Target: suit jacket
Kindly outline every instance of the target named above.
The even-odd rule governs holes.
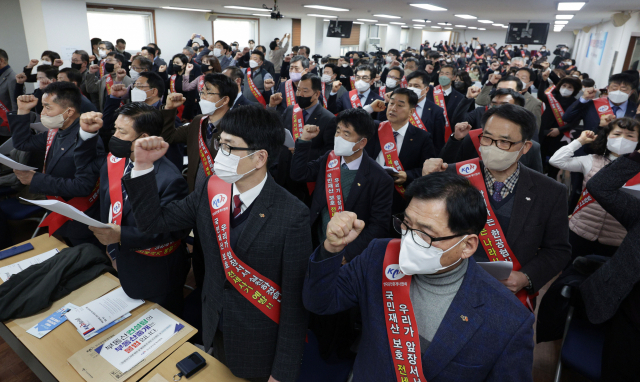
[[[141,232],[136,225],[129,198],[123,200],[121,227],[121,241],[111,256],[117,259],[119,279],[125,291],[130,298],[150,299],[168,294],[176,290],[181,290],[186,272],[185,262],[188,257],[183,243],[176,251],[167,256],[153,257],[140,254],[135,251],[150,248],[185,238],[189,234],[189,230],[185,229],[167,233],[155,234],[149,234]],[[188,187],[182,175],[167,158],[163,157],[154,163],[155,180],[161,205],[166,205],[175,200],[180,200],[188,196]],[[105,161],[100,172],[100,220],[105,223],[109,223],[109,214],[111,207],[107,161]]]
[[[350,261],[364,251],[372,239],[387,237],[391,219],[391,209],[393,198],[393,179],[365,151],[359,168],[348,195],[343,195],[344,210],[356,213],[359,219],[365,221],[365,228],[357,238],[345,248],[345,258]],[[310,210],[311,226],[317,221],[321,223],[321,212],[327,205],[325,188],[326,164],[329,153],[325,153],[322,157],[315,159],[310,154],[311,143],[299,140],[296,143],[296,153],[293,157],[291,167],[291,178],[303,182],[316,182]]]
[[[85,77],[85,83],[87,91],[91,93],[93,92],[97,92],[99,97],[99,109],[101,112],[104,110],[105,96],[110,96],[106,94],[106,83],[107,75],[105,74],[102,79],[99,79],[95,76],[92,77],[90,76]],[[128,76],[125,76],[121,83],[127,87],[135,82]],[[114,84],[116,84],[114,77]]]
[[[82,73],[82,82],[80,86],[81,91],[92,103],[95,107],[97,112],[99,109],[99,96],[98,92],[89,92],[86,87],[87,80],[90,76],[95,78],[97,75],[97,73],[92,73],[87,69]]]
[[[349,93],[347,92],[342,95],[342,97],[336,100],[336,106],[335,110],[330,110],[332,113],[337,114],[343,110],[351,109],[352,107],[349,97]],[[362,106],[370,105],[373,101],[378,100],[383,100],[376,89],[371,88],[368,96]]]
[[[565,122],[576,123],[581,119],[583,119],[584,129],[593,131],[597,133],[600,129],[599,125],[600,123],[600,116],[599,118],[593,99],[583,104],[578,98],[565,112],[562,118]],[[627,106],[625,117],[634,118],[638,107],[638,105],[630,100],[629,99]]]
[[[66,201],[76,197],[85,197],[91,194],[99,178],[99,171],[93,166],[94,162],[104,162],[105,155],[102,142],[98,135],[87,141],[79,140],[78,133],[80,128],[79,118],[67,128],[68,132],[60,141],[60,150],[49,150],[45,174],[37,171],[33,176],[29,190],[33,193],[62,197]],[[33,135],[30,128],[29,114],[23,115],[18,115],[13,112],[8,116],[12,131],[14,148],[24,151],[35,152],[44,152],[46,149],[47,133],[41,133]],[[93,238],[93,234],[85,224],[70,220],[63,224],[55,233],[64,237],[81,239],[86,238]],[[95,219],[99,219],[99,202],[95,202],[85,213]]]
[[[445,125],[444,110],[433,102],[427,99],[422,109],[422,114],[420,117],[427,130],[431,134],[436,154],[440,151],[446,142],[444,142],[445,136]],[[386,110],[378,113],[378,121],[387,121]]]
[[[124,180],[138,228],[145,233],[157,233],[196,228],[205,256],[205,278],[202,293],[203,325],[203,343],[206,349],[210,348],[222,313],[224,318],[221,323],[228,366],[235,376],[245,378],[272,376],[281,382],[295,382],[300,368],[307,326],[307,313],[302,303],[302,290],[308,255],[312,251],[308,209],[298,200],[275,183],[269,174],[262,190],[251,206],[250,214],[234,249],[235,255],[251,267],[280,286],[282,291],[280,321],[279,326],[267,317],[227,282],[211,216],[206,182],[183,200],[175,200],[165,206],[160,206],[154,172],[132,179],[128,175]]]
[[[566,216],[567,196],[566,186],[521,164],[519,177],[514,197],[514,202],[506,237],[509,245],[522,267],[520,271],[527,274],[530,278],[536,292],[564,269],[571,257],[571,246],[569,242],[569,231],[568,220]],[[450,164],[447,171],[456,172],[455,164]],[[484,166],[481,160],[479,171],[483,174]]]
[[[462,94],[455,89],[452,84],[451,91],[448,102],[446,104],[447,115],[449,119],[451,125],[452,131],[455,125],[453,118],[455,115],[456,110],[459,104],[467,98]],[[430,86],[429,92],[427,94],[427,99],[430,101],[435,103],[433,95],[434,90],[434,86]]]
[[[336,93],[336,94],[332,95],[330,94],[331,92],[331,88],[330,84],[325,84],[326,88],[325,93],[327,100],[327,107],[325,107],[329,110],[336,110],[336,104],[337,100],[341,98],[345,93],[348,93],[347,89],[343,86],[340,87]]]
[[[0,77],[0,102],[9,110],[17,110],[17,97],[14,96],[14,94],[16,83],[16,74],[11,67],[8,67],[3,73]],[[10,135],[10,131],[6,127],[2,127],[0,130],[0,135]],[[4,122],[0,117],[0,125]]]
[[[422,167],[425,161],[436,156],[432,138],[430,133],[409,124],[398,156],[404,170],[407,174],[407,179],[403,186],[407,189],[412,181],[422,176]],[[374,135],[369,139],[365,149],[370,158],[375,161],[381,151],[380,141],[378,135],[379,122],[376,126]],[[392,213],[395,214],[404,211],[406,203],[403,197],[394,188]]]
[[[470,258],[465,276],[432,341],[421,357],[425,377],[429,382],[486,381],[532,381],[533,347],[533,328],[534,316],[498,281],[483,270]],[[389,239],[374,240],[363,253],[348,264],[341,266],[342,253],[321,261],[317,260],[322,247],[317,248],[309,261],[309,269],[305,279],[303,295],[305,307],[314,314],[328,315],[358,306],[362,315],[363,334],[353,369],[354,382],[373,381],[397,381],[389,345],[384,308],[385,302],[381,291],[384,255]]]
[[[638,239],[640,232],[640,216],[638,212],[640,208],[640,200],[622,189],[623,185],[640,171],[640,161],[639,154],[635,152],[627,156],[620,157],[594,175],[587,183],[587,189],[600,205],[627,229],[627,235],[612,258],[605,263],[579,286],[589,320],[593,323],[598,324],[603,323],[613,317],[620,308],[627,308],[628,315],[634,322],[638,322],[638,316],[633,314],[633,310],[637,310],[638,282],[640,278],[640,264],[637,256],[640,251],[640,247]],[[631,301],[632,296],[635,292],[636,299]],[[630,306],[635,303],[635,307]]]
[[[239,92],[240,97],[236,100],[231,108],[232,109],[238,106],[251,105],[255,104],[255,103],[250,101],[240,93]]]

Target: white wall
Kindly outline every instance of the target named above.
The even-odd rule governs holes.
[[[442,39],[442,41],[446,41],[448,42],[450,38],[451,32],[447,31],[435,31],[423,30],[422,35],[421,41],[424,42],[426,39],[431,45],[432,46],[439,43]]]
[[[44,17],[44,22],[48,49],[58,52],[63,60],[66,66],[70,66],[71,52],[77,49],[82,49],[91,52],[90,39],[86,10],[86,3],[82,1],[68,0],[42,0],[41,4]]]
[[[22,13],[22,19],[24,27],[23,32],[25,35],[29,58],[40,59],[42,52],[48,49],[47,39],[40,37],[46,35],[44,16],[41,10],[42,8],[40,0],[21,0],[19,1],[21,9],[28,11]],[[7,25],[0,19],[0,29],[3,25]],[[18,17],[13,22],[19,22]]]
[[[322,39],[322,43],[318,50],[314,52],[312,49],[311,55],[318,54],[325,56],[329,55],[335,57],[340,55],[341,38],[326,37],[328,29],[329,22],[323,22]]]
[[[382,46],[383,50],[387,51],[393,48],[399,49],[400,47],[401,27],[396,25],[389,25],[386,29],[386,38]]]
[[[192,33],[198,33],[203,35],[211,45],[214,43],[212,32],[213,25],[211,21],[206,20],[204,13],[196,12],[155,9],[155,20],[157,44],[162,51],[162,56],[167,62],[174,54],[181,53]]]
[[[274,20],[264,17],[260,17],[259,36],[259,44],[264,45],[269,52],[269,43],[276,38],[282,39],[285,33],[292,33],[292,19],[288,18],[278,20]],[[290,42],[287,54],[291,49],[292,45]]]
[[[0,43],[0,48],[4,49],[9,57],[9,64],[13,69],[17,73],[21,71],[23,66],[27,64],[30,58],[28,52],[26,39],[22,21],[23,15],[19,0],[2,0],[2,9],[0,12]],[[36,56],[39,60],[41,52],[39,52]],[[6,105],[10,108],[12,105]]]
[[[368,52],[368,46],[369,28],[370,24],[362,24],[360,25],[360,29],[359,44],[360,50]],[[340,51],[339,51],[335,53],[332,52],[332,56],[339,56]]]
[[[572,56],[576,61],[578,69],[589,74],[595,81],[597,87],[605,87],[613,65],[613,74],[618,73],[622,71],[625,58],[628,50],[629,40],[631,36],[640,36],[640,13],[637,12],[632,15],[631,19],[621,27],[614,27],[613,23],[609,21],[593,26],[588,32],[580,31],[576,38],[578,44],[572,52]],[[597,58],[586,56],[590,36],[599,32],[608,32],[601,63]],[[615,52],[618,52],[617,58],[615,64],[613,62]]]

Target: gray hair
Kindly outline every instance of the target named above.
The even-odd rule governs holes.
[[[302,55],[296,55],[298,56],[294,56],[291,60],[291,63],[298,62],[300,62],[304,69],[308,69],[309,67],[309,59]]]
[[[99,44],[104,44],[106,49],[113,51],[114,50],[114,46],[111,42],[102,40]]]
[[[515,57],[511,59],[511,64],[514,64],[515,62],[519,62],[523,64],[524,66],[525,64],[525,62],[524,58],[520,57]]]
[[[192,56],[195,55],[195,52],[193,48],[187,46],[182,49],[185,50]]]

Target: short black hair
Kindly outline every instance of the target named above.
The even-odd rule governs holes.
[[[531,81],[535,82],[537,78],[536,72],[532,69],[524,67],[518,69],[517,72],[523,71],[527,71],[528,72],[530,77],[530,81]]]
[[[157,54],[159,55],[161,54],[161,50],[158,46],[157,44],[153,43],[151,43],[147,44],[154,48]]]
[[[419,70],[417,70],[413,72],[406,76],[407,83],[413,79],[416,78],[420,78],[424,86],[429,86],[430,82],[430,75],[425,71]]]
[[[255,50],[255,48],[251,53],[252,56],[254,54],[259,56],[263,62],[265,61],[265,57],[263,52],[259,50]]]
[[[389,74],[392,71],[398,71],[400,74],[400,78],[404,77],[404,70],[399,66],[395,66],[390,68],[389,69],[387,73]]]
[[[225,97],[225,96],[229,97],[229,102],[228,106],[231,107],[235,101],[238,91],[237,85],[234,80],[220,73],[209,73],[205,75],[204,81],[216,87],[219,93],[220,98]]]
[[[127,60],[124,55],[115,51],[112,51],[107,54],[107,56],[113,57],[123,65],[127,62]]]
[[[41,72],[45,73],[46,77],[50,79],[56,80],[57,79],[57,75],[59,71],[58,67],[57,67],[50,65],[39,65],[36,69],[37,72]]]
[[[52,63],[55,59],[59,59],[61,58],[59,54],[56,52],[49,50],[45,50],[41,55],[41,57],[45,56],[49,58],[50,58]]]
[[[222,49],[229,51],[230,49],[230,47],[225,41],[219,40],[215,42],[214,45],[219,43],[221,44],[223,48]]]
[[[416,67],[419,67],[419,60],[414,57],[410,57],[405,60],[405,67],[407,63],[412,62],[416,64]]]
[[[89,62],[89,55],[86,51],[82,50],[77,50],[72,53],[80,55],[82,61],[88,64]]]
[[[278,114],[274,112],[266,110],[260,105],[245,105],[232,108],[220,121],[219,127],[223,132],[243,139],[249,148],[253,150],[266,150],[268,154],[268,165],[272,163],[278,156],[280,150],[284,144],[285,138],[284,127]]]
[[[76,110],[76,113],[80,114],[81,100],[82,95],[79,88],[71,82],[59,82],[55,81],[44,88],[43,93],[54,97],[53,102],[65,108],[72,107]]]
[[[487,219],[487,209],[483,197],[479,190],[470,183],[468,179],[455,173],[445,171],[432,173],[414,180],[405,192],[405,198],[407,205],[414,199],[423,200],[441,200],[445,201],[448,218],[447,226],[455,235],[473,234],[478,235],[484,229]]]
[[[600,129],[595,140],[591,144],[591,148],[594,154],[603,156],[607,156],[610,152],[607,147],[608,137],[612,130],[618,127],[624,130],[637,131],[640,135],[640,121],[626,117],[619,118],[612,121],[606,126]],[[640,149],[640,141],[634,150]]]
[[[559,90],[563,84],[567,83],[565,84],[571,85],[574,89],[574,91],[571,96],[574,97],[578,94],[581,89],[582,89],[583,85],[579,79],[574,77],[570,77],[568,76],[559,80],[555,87],[554,92],[555,94],[555,89],[557,89],[558,93],[556,94],[559,94]]]
[[[64,73],[67,77],[70,82],[74,82],[78,87],[81,85],[82,81],[82,75],[79,70],[72,68],[64,68],[60,70],[59,69],[59,73]]]
[[[588,87],[594,87],[595,85],[595,80],[594,80],[590,78],[586,78],[588,79],[583,79],[582,82],[583,87],[587,88]]]
[[[104,41],[100,41],[99,45],[102,44],[104,44],[106,49],[113,51],[114,50],[114,46],[113,43],[109,42],[110,41],[106,41],[102,40]]]
[[[346,109],[337,114],[336,119],[336,125],[341,122],[345,125],[351,126],[358,135],[368,139],[373,136],[375,129],[375,124],[368,112],[361,108],[349,108],[351,109]]]
[[[306,46],[299,46],[299,47],[298,51],[303,50],[306,52],[307,56],[310,55],[310,48]]]
[[[126,45],[126,41],[124,39],[120,38],[116,40],[116,44],[117,44],[121,43]]]
[[[377,73],[376,68],[370,65],[359,65],[354,72],[354,74],[357,74],[358,71],[368,71],[370,74],[371,79],[373,79],[376,77]]]
[[[133,64],[134,60],[139,62],[139,66],[147,70],[147,71],[151,71],[153,67],[153,62],[149,59],[143,56],[139,55],[132,58],[131,63]]]
[[[269,45],[270,49],[270,50],[274,50],[277,46],[278,45],[276,41],[274,40],[275,41],[271,41]]]
[[[266,49],[265,46],[261,45],[257,45],[254,50],[260,50],[263,54],[266,53]]]
[[[163,97],[165,90],[165,83],[161,76],[155,72],[149,71],[140,73],[140,77],[143,77],[147,79],[147,83],[150,89],[157,89],[158,97]]]
[[[335,64],[329,63],[325,65],[324,68],[330,68],[332,70],[333,74],[338,74],[339,70],[338,66]]]
[[[456,75],[454,74],[456,73],[456,69],[453,65],[447,64],[443,65],[441,65],[440,70],[441,73],[442,71],[442,69],[449,68],[452,70],[452,74]]]
[[[223,71],[223,72],[229,70],[230,72],[230,77],[235,83],[235,80],[239,78],[244,81],[244,74],[240,68],[236,66],[227,66]]]
[[[518,91],[522,91],[523,88],[522,83],[519,78],[515,76],[509,75],[510,76],[502,77],[498,82],[498,84],[504,82],[510,82],[512,81],[516,83],[516,90]]]
[[[486,127],[486,123],[488,119],[495,115],[520,126],[520,130],[523,140],[531,140],[536,132],[537,126],[536,120],[534,114],[523,107],[509,104],[506,104],[499,107],[491,108],[484,113],[482,117],[482,124],[483,128]]]
[[[292,48],[292,52],[298,52],[299,50],[299,46],[293,46]]]
[[[492,97],[492,99],[497,96],[507,95],[511,95],[514,100],[514,104],[519,106],[524,107],[525,101],[525,100],[524,96],[520,93],[512,89],[508,88],[502,88],[496,90]]]
[[[8,64],[8,56],[7,52],[3,49],[0,49],[0,58],[4,59]]]
[[[390,96],[391,97],[395,96],[396,95],[405,95],[408,97],[408,101],[410,108],[415,108],[418,102],[418,98],[417,94],[413,91],[407,88],[401,88],[394,90]]]
[[[99,45],[102,40],[100,39],[102,38],[93,38],[89,41],[91,41],[91,46],[93,47],[95,45]]]
[[[387,54],[391,54],[397,57],[400,56],[400,52],[396,49],[389,49],[387,53]]]
[[[322,91],[322,81],[320,77],[312,73],[306,73],[301,77],[301,81],[304,80],[311,80],[312,89],[314,92],[317,91]]]
[[[173,56],[171,60],[171,62],[172,66],[175,59],[176,58],[178,58],[183,64],[183,66],[187,64],[189,60],[186,55],[182,54],[183,53],[178,53]]]
[[[145,50],[150,54],[155,57],[156,49],[153,47],[147,46],[143,46],[140,51]]]
[[[122,106],[116,110],[116,115],[123,115],[129,117],[134,121],[133,128],[137,135],[140,135],[146,133],[150,136],[160,136],[163,128],[163,118],[161,112],[154,107],[143,102],[132,102]]]
[[[622,73],[618,73],[609,77],[608,85],[609,84],[623,84],[632,87],[634,82],[633,78],[627,74]]]

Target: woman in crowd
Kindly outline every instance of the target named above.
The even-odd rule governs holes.
[[[615,119],[607,124],[603,117],[600,131],[598,135],[589,130],[583,131],[580,137],[569,144],[559,149],[549,161],[551,165],[561,169],[576,172],[580,172],[584,175],[583,190],[590,178],[606,165],[621,156],[638,150],[638,138],[640,130],[640,122],[630,118]],[[572,255],[574,259],[579,256],[595,254],[609,257],[613,255],[628,232],[608,213],[589,195],[585,195],[584,190],[581,199],[569,222],[570,228],[570,242],[572,246]],[[574,157],[574,152],[587,144],[591,144],[592,155]]]
[[[192,71],[187,72],[187,65],[189,61],[186,55],[180,53],[173,56],[172,61],[174,74],[168,77],[166,81],[167,93],[182,93],[187,100],[184,104],[184,108],[179,116],[183,121],[185,120],[190,121],[195,114],[194,109],[197,103],[198,93],[196,88],[190,91],[184,91],[183,87],[184,77],[186,77],[189,83],[195,80],[197,78]]]
[[[47,50],[42,53],[41,58],[39,63],[37,59],[30,60],[29,64],[23,68],[23,72],[28,76],[26,82],[32,83],[37,81],[37,75],[32,74],[32,69],[37,65],[45,65],[54,66],[59,66],[62,64],[62,60],[57,62],[55,60],[61,58],[59,54],[49,50]]]

